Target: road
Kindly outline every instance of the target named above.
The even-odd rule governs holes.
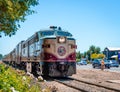
[[[90,64],[86,65],[77,65],[77,69],[99,69],[97,68],[93,68],[92,65],[93,64]],[[120,72],[120,65],[117,69],[117,67],[112,67],[109,69],[104,69],[107,71],[116,72]]]

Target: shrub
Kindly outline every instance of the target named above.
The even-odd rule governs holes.
[[[3,65],[5,64],[0,64],[0,92],[12,92],[12,90],[15,90],[21,92],[40,92],[40,87],[37,85],[31,86],[30,88],[30,79],[31,81],[30,77],[24,75],[25,79],[24,77],[24,80],[22,74],[23,76],[23,70],[20,74],[20,71],[19,73],[14,69],[10,67]]]

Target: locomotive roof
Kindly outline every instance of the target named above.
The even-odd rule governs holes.
[[[38,33],[40,37],[46,37],[47,36],[52,37],[61,36],[72,37],[72,34],[66,31],[60,30],[40,30]]]
[[[23,42],[25,43],[30,40],[37,36],[37,34],[40,39],[49,38],[55,38],[57,36],[64,36],[68,38],[72,38],[72,34],[69,32],[62,30],[58,30],[60,29],[56,30],[58,29],[50,29],[46,30],[41,30],[37,32],[30,37],[25,41]]]

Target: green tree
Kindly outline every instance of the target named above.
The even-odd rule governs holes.
[[[97,47],[93,45],[92,44],[89,48],[90,53],[93,54],[94,53],[99,54],[101,50],[100,47]]]
[[[79,59],[81,58],[81,55],[79,50],[76,54],[76,58]]]
[[[88,58],[89,61],[90,59],[91,51],[89,49],[86,54],[87,54]]]
[[[99,54],[101,50],[100,47],[96,47],[95,49],[95,53],[98,54]]]
[[[4,57],[2,56],[4,55],[0,54],[0,60]]]
[[[83,53],[84,57],[85,59],[87,55],[87,52],[85,52]]]
[[[20,26],[20,22],[24,22],[25,20],[25,18],[26,16],[31,14],[35,12],[32,10],[31,11],[31,6],[35,6],[38,5],[38,0],[0,0],[0,36],[1,38],[1,33],[3,33],[7,36],[10,35],[8,36],[14,35],[19,28]]]
[[[88,60],[94,59],[90,57],[92,56],[90,55],[94,54],[99,54],[101,51],[100,47],[97,47],[93,45],[92,44],[89,48],[89,49],[86,53],[88,57]],[[94,56],[96,55],[92,55]]]
[[[95,53],[95,47],[96,46],[92,45],[89,47],[90,53],[91,54]]]

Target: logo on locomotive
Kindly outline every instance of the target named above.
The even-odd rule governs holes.
[[[58,54],[61,56],[65,55],[66,51],[65,47],[61,46],[58,48]]]

